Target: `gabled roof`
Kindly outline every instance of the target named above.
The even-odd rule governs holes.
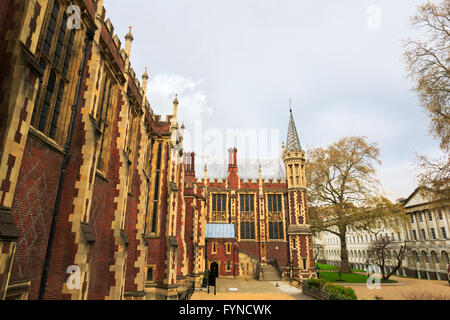
[[[413,193],[405,200],[403,200],[404,202],[404,208],[408,208],[420,205],[425,204],[439,200],[439,198],[436,199],[433,195],[433,191],[424,187],[417,187]]]
[[[233,224],[206,224],[205,231],[205,238],[208,239],[234,239],[235,237],[235,225]]]
[[[297,131],[292,112],[292,110],[290,110],[290,118],[288,132],[286,150],[289,151],[298,151],[302,150],[300,142]]]

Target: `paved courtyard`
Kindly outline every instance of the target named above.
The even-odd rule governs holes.
[[[223,279],[219,278],[217,281],[217,294],[214,296],[214,288],[210,286],[210,292],[208,295],[207,291],[196,291],[190,300],[314,300],[314,299],[302,293],[300,289],[293,287],[286,283],[282,282],[260,281],[256,280],[234,279]],[[230,291],[230,289],[237,289],[237,291]]]
[[[376,297],[380,297],[386,300],[406,300],[409,295],[413,292],[418,293],[428,293],[445,298],[450,300],[450,287],[448,281],[424,280],[409,278],[403,278],[394,276],[390,278],[399,282],[395,284],[383,284],[379,290],[375,289],[369,289],[366,284],[343,284],[343,286],[353,288],[359,300],[367,299],[372,300],[376,299]]]

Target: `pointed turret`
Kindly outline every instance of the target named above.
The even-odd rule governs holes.
[[[302,149],[295,124],[291,106],[287,141],[287,145],[283,147],[283,160],[286,167],[286,174],[288,191],[287,196],[287,203],[289,204],[288,221],[287,239],[289,243],[289,249],[291,260],[291,265],[290,274],[293,279],[307,279],[315,277],[312,241],[312,235],[309,223],[310,223],[306,196],[306,181],[305,176],[306,154]]]
[[[296,127],[293,116],[292,107],[290,110],[290,116],[287,139],[287,144],[285,147],[283,144],[283,160],[285,164],[286,168],[286,175],[288,186],[288,188],[306,188],[305,169],[305,160],[306,162],[305,152],[302,150]]]
[[[290,111],[290,117],[288,130],[287,141],[287,145],[286,150],[289,151],[300,151],[302,150],[301,146],[300,141],[293,116],[292,109]]]

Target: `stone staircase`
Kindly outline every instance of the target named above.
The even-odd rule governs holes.
[[[263,278],[260,280],[267,281],[281,281],[281,278],[277,270],[274,266],[270,265],[265,265],[267,266],[262,266]]]

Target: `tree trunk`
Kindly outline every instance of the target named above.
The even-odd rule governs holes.
[[[351,273],[351,270],[348,257],[348,253],[347,249],[346,238],[345,233],[342,234],[344,235],[340,237],[341,247],[341,259],[340,272],[345,273]]]
[[[382,265],[381,269],[382,275],[382,280],[386,280],[386,268],[385,263],[386,265],[384,257],[385,253],[383,251],[382,261]]]

